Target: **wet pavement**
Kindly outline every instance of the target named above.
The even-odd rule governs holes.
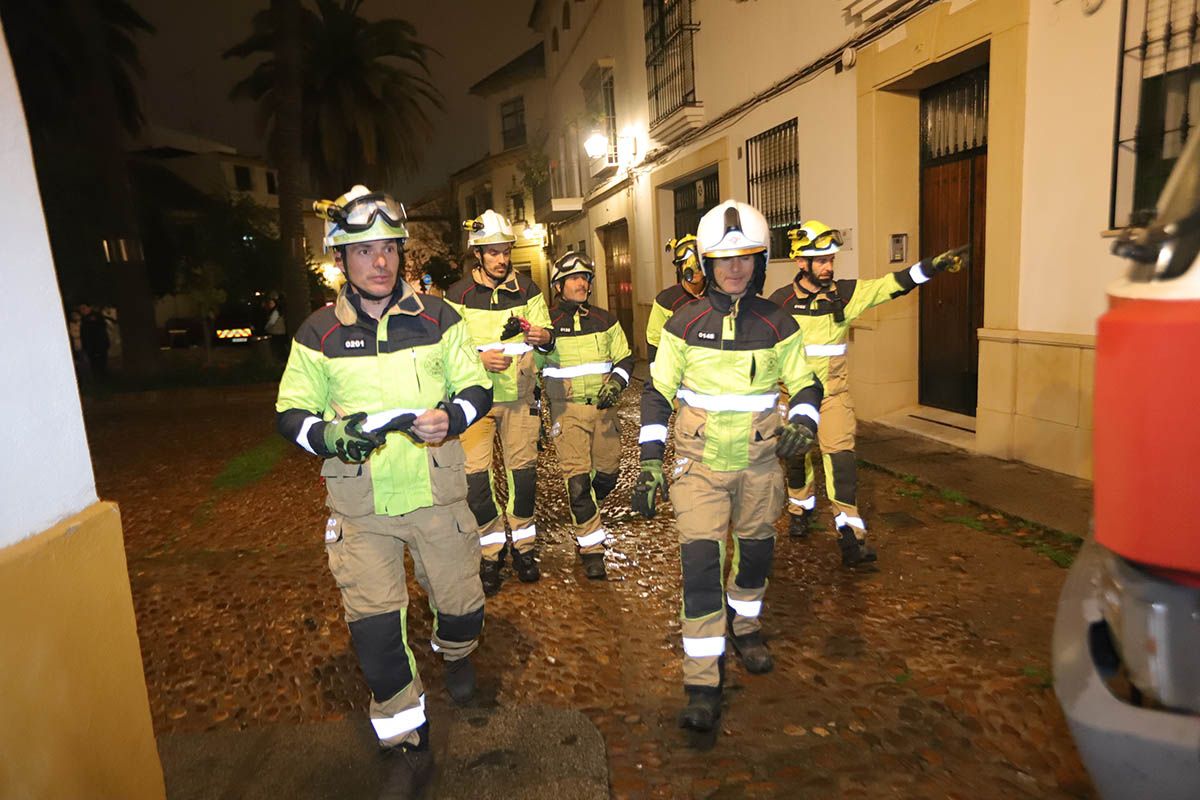
[[[762,621],[777,663],[774,673],[756,677],[729,663],[725,712],[716,735],[700,739],[675,727],[681,699],[678,555],[669,509],[652,522],[633,515],[626,503],[636,471],[637,396],[631,390],[620,408],[626,446],[620,484],[602,510],[612,536],[608,582],[587,581],[575,556],[565,492],[551,449],[542,455],[537,518],[543,580],[522,585],[509,574],[500,595],[490,599],[478,660],[482,707],[547,706],[581,710],[605,736],[614,798],[835,797],[1093,797],[1050,686],[1049,649],[1056,598],[1063,579],[1063,547],[1016,520],[969,505],[963,496],[871,469],[860,470],[860,504],[881,555],[879,571],[853,574],[842,570],[832,534],[791,541],[783,519]],[[368,700],[323,551],[324,505],[315,459],[275,437],[270,386],[175,393],[89,403],[86,414],[99,494],[120,503],[144,665],[157,734],[364,718]],[[414,583],[410,634],[431,703],[449,705],[429,641],[431,615]]]

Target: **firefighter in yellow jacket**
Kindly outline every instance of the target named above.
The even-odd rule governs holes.
[[[874,280],[834,280],[834,259],[843,241],[839,232],[814,219],[787,233],[791,241],[790,254],[798,268],[793,283],[774,292],[769,299],[793,316],[802,331],[805,354],[825,388],[817,439],[821,450],[828,495],[836,513],[834,523],[844,566],[854,566],[876,562],[877,554],[867,540],[866,526],[857,505],[857,486],[855,444],[856,421],[848,384],[847,345],[850,323],[868,309],[904,295],[944,270],[957,271],[962,265],[965,248],[950,251]],[[805,538],[816,502],[812,453],[808,452],[791,460],[787,466],[789,534]]]
[[[478,264],[447,290],[444,299],[463,317],[492,385],[494,401],[491,410],[462,436],[467,458],[468,502],[477,521],[481,557],[480,573],[485,593],[491,595],[500,590],[502,561],[506,542],[505,517],[511,530],[513,567],[520,581],[535,582],[541,577],[535,555],[536,527],[534,523],[537,447],[540,419],[535,393],[537,367],[533,350],[544,355],[554,349],[547,304],[538,286],[511,266],[511,250],[516,240],[509,220],[490,209],[477,218],[466,222],[469,247],[474,251]],[[508,504],[503,514],[496,504],[492,484],[493,440],[498,428],[508,485]]]
[[[406,549],[434,612],[432,647],[445,659],[447,687],[455,701],[467,702],[475,690],[475,671],[469,658],[483,625],[484,597],[477,570],[476,530],[465,500],[464,453],[458,437],[491,407],[491,388],[459,315],[438,298],[416,293],[398,274],[406,232],[404,209],[389,196],[356,186],[336,201],[316,204],[328,221],[326,246],[334,250],[347,279],[335,303],[311,314],[298,329],[278,391],[277,424],[281,435],[321,459],[329,512],[324,534],[329,566],[340,589],[352,642],[371,694],[370,717],[382,749],[394,758],[389,785],[414,791],[428,780],[432,767],[424,693],[407,633]]]
[[[586,576],[591,579],[606,578],[604,559],[606,531],[601,523],[599,506],[618,483],[620,463],[620,430],[615,405],[630,379],[634,359],[621,326],[613,314],[589,302],[595,270],[592,260],[585,254],[569,251],[554,262],[550,280],[558,301],[551,310],[552,327],[555,334],[555,351],[545,358],[542,374],[551,414],[551,434],[567,487],[571,515],[576,528],[576,540]]]
[[[649,315],[646,331],[649,364],[653,364],[659,346],[662,330],[667,321],[683,306],[703,295],[705,287],[704,273],[700,266],[696,237],[690,234],[668,241],[666,248],[671,253],[676,275],[676,283],[664,289],[656,296]]]
[[[682,576],[683,680],[688,703],[678,718],[681,727],[710,731],[720,716],[727,632],[742,665],[751,673],[770,672],[774,662],[761,632],[760,615],[773,560],[776,523],[785,501],[784,481],[778,457],[787,458],[811,445],[817,423],[822,390],[804,356],[799,329],[789,315],[759,296],[765,279],[770,230],[763,214],[747,204],[729,200],[708,211],[698,224],[697,239],[708,286],[705,296],[687,305],[665,324],[656,359],[641,399],[641,473],[632,495],[632,508],[645,516],[654,517],[656,493],[665,488],[662,460],[673,401],[677,401],[672,497],[679,539]],[[727,537],[733,540],[733,566],[726,586],[724,564]],[[782,414],[778,406],[780,383],[790,392],[790,405]]]

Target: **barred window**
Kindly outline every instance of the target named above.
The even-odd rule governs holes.
[[[608,164],[615,166],[618,162],[618,139],[613,70],[605,67],[597,73],[595,79],[586,86],[586,106],[589,114],[595,122],[595,130],[604,134],[608,143],[608,151],[605,157]]]
[[[708,173],[689,180],[673,190],[674,210],[674,234],[676,238],[690,234],[694,235],[698,227],[698,223],[702,215],[719,203],[719,172],[715,168]]]
[[[798,145],[798,118],[794,118],[746,141],[748,188],[749,203],[763,213],[771,230],[770,250],[773,257],[786,257],[788,250],[786,234],[788,229],[800,224]]]
[[[525,118],[523,97],[518,97],[501,104],[502,130],[503,146],[505,150],[525,144],[526,140]]]
[[[1122,25],[1124,34],[1119,71],[1119,89],[1113,161],[1113,179],[1109,227],[1118,227],[1153,208],[1171,170],[1195,126],[1200,107],[1200,4],[1195,0],[1128,0]]]
[[[643,0],[645,34],[647,79],[652,125],[684,106],[696,104],[694,77],[693,35],[699,26],[692,21],[690,0]]]

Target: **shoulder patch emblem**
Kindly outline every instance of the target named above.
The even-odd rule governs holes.
[[[444,373],[444,369],[440,353],[440,349],[431,352],[427,355],[422,364],[424,373],[437,378],[443,377]]]

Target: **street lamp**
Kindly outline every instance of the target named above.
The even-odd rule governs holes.
[[[593,159],[597,159],[607,156],[609,144],[607,137],[603,133],[596,131],[591,134],[584,142],[584,149],[587,155]]]

